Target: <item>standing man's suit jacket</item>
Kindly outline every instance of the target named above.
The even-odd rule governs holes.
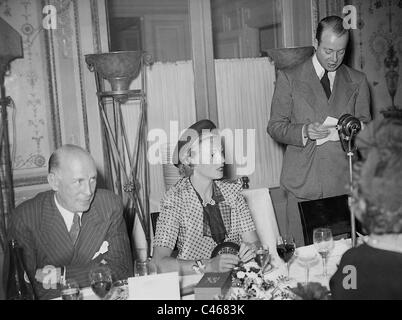
[[[81,287],[89,286],[89,272],[92,267],[98,264],[103,260],[110,266],[115,279],[123,279],[132,275],[132,262],[130,246],[125,222],[123,218],[123,207],[120,198],[113,193],[107,190],[98,189],[89,210],[82,215],[80,233],[74,246],[73,244],[63,218],[56,206],[53,191],[44,192],[18,206],[13,214],[10,229],[10,236],[17,240],[24,250],[24,256],[30,279],[35,279],[35,271],[48,265],[57,267],[66,266],[66,279],[75,279]],[[41,283],[35,281],[35,290],[38,298],[43,299],[53,298],[60,295],[59,290],[45,289]],[[94,255],[98,252],[106,240],[108,244],[108,251],[94,259]]]
[[[291,69],[279,71],[272,103],[271,116],[268,126],[268,132],[276,141],[287,145],[284,157],[281,178],[281,185],[287,190],[293,193],[296,197],[311,200],[344,194],[348,192],[348,162],[346,154],[342,149],[340,141],[329,141],[318,147],[315,141],[308,140],[307,144],[303,147],[302,132],[303,125],[313,122],[323,123],[328,116],[338,118],[347,113],[353,115],[365,123],[371,120],[370,109],[370,94],[366,78],[364,74],[342,64],[337,70],[330,99],[328,100],[312,63],[312,58]]]

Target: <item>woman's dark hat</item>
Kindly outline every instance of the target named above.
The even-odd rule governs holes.
[[[177,144],[172,158],[174,164],[177,168],[181,163],[180,156],[180,152],[183,151],[183,147],[186,147],[186,151],[198,138],[200,138],[203,133],[209,132],[216,129],[216,125],[211,121],[207,119],[204,119],[197,122],[192,125],[187,129],[185,131],[181,136]]]

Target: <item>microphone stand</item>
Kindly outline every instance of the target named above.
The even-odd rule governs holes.
[[[348,149],[347,154],[349,162],[349,175],[350,189],[352,195],[353,193],[353,173],[352,162],[352,158],[354,154],[352,146],[352,142],[355,135],[356,135],[356,131],[353,129],[349,138],[348,145]],[[349,206],[350,208],[350,213],[351,233],[352,247],[356,247],[357,242],[356,241],[356,231],[355,216],[353,206]]]

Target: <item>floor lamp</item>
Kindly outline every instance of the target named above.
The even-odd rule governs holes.
[[[137,218],[142,227],[135,232],[138,233],[142,230],[145,237],[147,248],[147,255],[150,256],[151,230],[149,203],[149,171],[147,157],[147,109],[146,86],[146,71],[145,67],[151,63],[151,57],[142,51],[121,51],[115,52],[85,55],[85,59],[89,69],[95,74],[98,102],[102,127],[104,131],[105,142],[104,147],[106,152],[108,173],[106,179],[113,182],[111,186],[116,194],[121,196],[125,205],[124,214],[130,238],[131,247],[135,256],[137,248],[144,246],[137,243],[138,236],[133,230]],[[130,146],[130,142],[125,121],[122,110],[122,105],[129,101],[139,101],[139,112],[138,123],[129,123],[136,128],[136,136],[134,147]],[[141,77],[140,89],[130,89],[130,85],[137,77]],[[134,105],[129,107],[138,107]]]
[[[0,244],[3,250],[5,249],[7,224],[8,218],[14,208],[14,195],[12,171],[8,125],[8,119],[7,108],[12,105],[12,98],[6,95],[5,82],[5,77],[10,67],[10,63],[17,58],[23,58],[23,54],[22,39],[19,33],[12,28],[7,22],[0,18],[0,105],[1,111],[0,134],[0,184],[1,188],[0,195],[0,212],[1,216],[0,223]]]
[[[7,254],[5,254],[7,242],[7,231],[8,219],[15,205],[14,198],[14,193],[9,140],[7,107],[12,106],[12,98],[6,95],[5,82],[5,77],[10,68],[10,64],[13,60],[23,57],[22,39],[19,33],[12,28],[7,22],[0,18],[0,109],[1,113],[0,128],[0,300],[5,298],[3,293],[4,283],[3,274],[7,274],[7,269],[5,273],[2,268],[8,265],[3,263],[7,258]]]

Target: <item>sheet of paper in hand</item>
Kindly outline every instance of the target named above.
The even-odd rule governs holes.
[[[317,146],[321,145],[328,141],[337,141],[339,140],[339,136],[338,132],[336,128],[337,122],[338,124],[338,119],[328,116],[320,127],[328,129],[330,132],[330,134],[325,138],[321,139],[317,139],[316,142]]]
[[[129,296],[129,300],[180,300],[180,296],[179,277],[177,272],[172,272],[170,273],[166,273],[154,275],[142,276],[128,278]]]

